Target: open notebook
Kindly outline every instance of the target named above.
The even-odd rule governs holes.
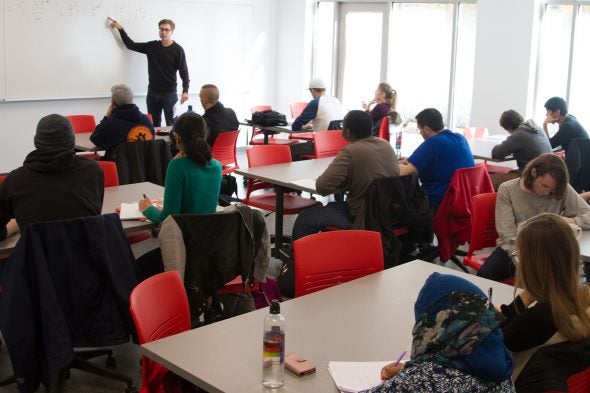
[[[328,362],[328,369],[338,389],[343,393],[355,393],[372,388],[381,384],[382,380],[380,379],[381,369],[386,365],[392,363],[391,361],[357,362],[335,361]],[[399,363],[405,363],[407,360],[403,360]]]

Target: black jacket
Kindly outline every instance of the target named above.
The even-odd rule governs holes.
[[[40,382],[47,384],[52,373],[67,366],[74,358],[73,348],[113,345],[127,342],[133,325],[129,313],[129,298],[131,291],[137,283],[138,271],[117,214],[110,214],[91,217],[31,224],[23,233],[11,257],[5,262],[0,305],[0,329],[8,347],[14,372],[17,378],[22,378],[21,391],[34,391]]]
[[[120,185],[144,182],[151,182],[159,185],[164,186],[165,182],[165,177],[169,161],[171,160],[171,153],[168,144],[163,140],[153,140],[149,141],[142,141],[122,143],[111,152],[111,154],[105,156],[105,160],[116,162],[119,181]]]
[[[570,175],[570,183],[574,189],[578,192],[586,191],[590,190],[590,139],[572,139],[565,157],[565,161]]]
[[[226,131],[236,131],[239,127],[239,123],[235,113],[231,108],[225,108],[221,102],[217,102],[216,104],[205,111],[203,118],[205,119],[209,129],[209,134],[207,139],[207,143],[212,146],[219,133]]]
[[[104,117],[96,127],[90,138],[93,143],[102,150],[106,150],[108,155],[112,149],[122,143],[140,140],[152,140],[154,137],[154,131],[153,124],[145,114],[143,114],[135,104],[128,104],[114,107],[110,117]]]
[[[377,231],[381,233],[384,255],[384,264],[386,268],[398,265],[400,261],[399,256],[402,245],[393,232],[394,227],[406,227],[410,230],[409,243],[429,242],[432,237],[432,210],[427,197],[418,182],[415,174],[375,179],[364,194],[365,213],[363,229]]]
[[[15,218],[20,227],[23,231],[29,223],[34,222],[97,215],[101,214],[104,190],[104,175],[100,167],[92,160],[76,156],[74,151],[35,150],[26,157],[23,166],[11,172],[0,186],[0,226],[4,226],[11,218]]]

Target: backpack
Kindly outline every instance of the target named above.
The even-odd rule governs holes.
[[[252,122],[254,125],[265,126],[285,126],[288,124],[286,120],[286,116],[278,112],[271,110],[267,110],[263,111],[259,111],[252,114]]]

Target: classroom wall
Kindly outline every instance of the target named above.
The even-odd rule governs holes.
[[[240,22],[223,24],[225,19],[220,19],[210,37],[205,30],[198,39],[180,35],[183,26],[178,23],[175,37],[185,49],[193,54],[188,63],[191,83],[189,104],[199,113],[203,113],[198,96],[199,87],[206,83],[214,83],[220,87],[222,102],[235,110],[239,119],[250,118],[250,108],[253,103],[270,103],[274,105],[276,101],[277,63],[280,36],[278,20],[280,6],[291,2],[284,1],[280,3],[274,0],[226,0],[222,2],[197,0],[175,1],[178,7],[210,9],[215,6],[228,10],[228,6],[240,14]],[[112,85],[126,80],[105,81],[104,94],[90,94],[90,98],[26,100],[16,89],[17,84],[9,83],[13,100],[0,101],[0,173],[7,172],[21,165],[26,154],[33,149],[33,138],[36,125],[41,116],[52,113],[66,114],[87,113],[94,114],[98,121],[102,118],[109,102],[108,94]],[[6,57],[8,40],[11,47],[18,46],[19,34],[8,30],[4,13],[6,1],[11,5],[14,0],[0,0],[0,74],[7,75],[4,65],[11,62]],[[214,51],[211,46],[217,42],[235,39],[236,34],[241,34],[240,38],[247,46],[239,56],[234,53],[223,53],[222,58],[207,58]],[[69,25],[76,25],[75,16],[65,15],[50,8],[45,10],[45,23],[35,25],[35,30],[52,29],[46,33],[52,37],[60,34],[55,31],[56,20],[62,20]],[[129,26],[129,35],[139,41],[157,39],[157,21],[168,15],[154,15],[153,36],[145,37],[132,31],[133,22],[120,19],[124,26]],[[127,57],[135,59],[121,65],[139,64],[138,72],[146,74],[147,64],[145,56],[120,48],[127,52],[122,60]],[[150,13],[148,6],[157,6],[150,0],[124,0],[117,3],[123,6],[141,6]],[[145,86],[135,87],[136,94],[135,103],[145,112]],[[55,40],[52,62],[57,62],[63,42]],[[67,4],[68,0],[58,0],[44,3],[43,7],[59,7]],[[96,22],[104,27],[104,34],[113,35],[104,25],[105,17]],[[63,29],[62,35],[82,34],[71,29]],[[52,93],[47,91],[48,85],[44,85],[40,97],[47,97]],[[6,91],[6,79],[0,82],[0,91]],[[187,110],[187,104],[177,107],[179,114]],[[54,97],[64,96],[57,86]],[[112,36],[114,49],[121,45]],[[302,70],[300,64],[295,64],[298,76]],[[84,38],[92,45],[92,34]],[[44,64],[41,58],[37,65],[41,70]],[[294,0],[296,4],[305,4],[305,0]],[[21,3],[33,8],[33,2]],[[231,71],[219,73],[219,69],[230,69]],[[189,25],[192,32],[199,26]],[[97,72],[101,72],[100,65],[95,65]],[[198,41],[202,47],[193,47]],[[85,20],[92,20],[84,13]],[[289,78],[289,72],[282,72]],[[245,144],[245,137],[239,140]],[[58,81],[61,75],[55,75]],[[86,81],[80,80],[82,86]]]
[[[501,113],[508,109],[514,109],[527,118],[532,116],[537,39],[539,0],[478,0],[476,40],[472,107],[470,125],[488,127],[492,134],[506,132],[497,124]]]

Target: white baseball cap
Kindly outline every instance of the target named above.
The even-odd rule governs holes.
[[[324,89],[326,88],[325,85],[324,81],[320,78],[313,78],[309,83],[309,88]]]

